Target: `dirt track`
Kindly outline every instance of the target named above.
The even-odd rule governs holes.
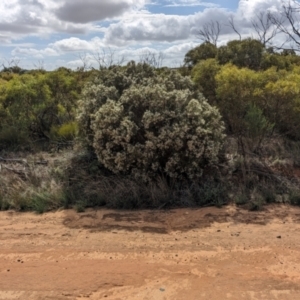
[[[132,212],[100,210],[92,210],[79,214],[71,210],[37,215],[30,213],[0,212],[0,299],[156,299],[182,299],[186,300],[203,299],[300,299],[300,209],[286,206],[268,207],[266,211],[260,213],[240,211],[230,206],[222,209],[208,208],[195,210],[149,211]]]

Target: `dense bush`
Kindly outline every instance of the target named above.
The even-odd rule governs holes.
[[[46,83],[43,75],[33,76],[25,74],[21,76],[16,76],[7,82],[2,84],[2,92],[0,98],[0,108],[2,112],[1,115],[2,115],[0,127],[0,144],[7,146],[12,144],[24,142],[24,136],[27,143],[32,134],[33,135],[42,133],[46,126],[47,120],[50,120],[46,117],[51,115],[45,112],[50,102],[50,90]],[[12,140],[7,139],[7,132],[16,132],[12,136]]]
[[[245,130],[245,126],[243,119],[246,114],[248,106],[253,100],[253,94],[255,89],[258,85],[258,79],[255,71],[246,68],[240,69],[231,64],[227,64],[220,69],[215,78],[216,80],[216,92],[218,105],[230,132],[236,134],[243,134]]]
[[[206,97],[210,104],[216,105],[217,104],[216,99],[216,87],[217,89],[216,80],[216,76],[220,70],[221,69],[221,65],[219,65],[216,59],[206,59],[208,60],[200,61],[192,70],[192,78],[195,83],[199,88],[205,97]]]
[[[300,115],[300,91],[299,87],[300,81],[300,68],[295,66],[291,72],[283,71],[277,74],[277,80],[268,80],[263,89],[255,93],[260,103],[264,103],[266,113],[269,118],[275,125],[275,128],[280,132],[291,138],[300,140],[300,125],[299,121]]]
[[[270,124],[274,124],[274,129],[283,134],[291,138],[296,139],[300,139],[300,125],[299,121],[300,115],[300,104],[299,100],[300,94],[299,86],[300,80],[300,68],[295,65],[291,71],[282,70],[278,70],[274,67],[264,71],[256,72],[247,68],[239,68],[231,64],[227,64],[220,69],[215,78],[216,90],[217,104],[224,118],[230,132],[237,134],[248,135],[247,126],[245,118],[250,105],[255,104],[261,111],[263,115]]]
[[[274,126],[274,124],[270,123],[263,113],[262,110],[255,105],[251,104],[249,104],[247,111],[247,112],[244,118],[245,130],[244,135],[248,141],[248,148],[254,152],[259,148],[264,138],[269,134],[270,134]]]
[[[19,74],[11,73],[6,71],[0,72],[0,150],[4,148],[21,146],[21,148],[32,146],[33,141],[43,140],[48,141],[52,139],[65,139],[69,140],[73,139],[76,135],[77,128],[74,122],[76,109],[76,103],[85,80],[79,78],[79,73],[65,68],[60,68],[51,72],[34,70]]]
[[[221,66],[230,63],[241,68],[247,68],[258,71],[259,70],[267,70],[268,68],[275,67],[279,70],[282,69],[291,70],[293,65],[300,65],[300,57],[290,50],[284,50],[280,53],[271,48],[266,48],[260,41],[250,38],[240,40],[231,40],[225,45],[218,47],[208,42],[202,44],[188,51],[185,56],[184,61],[185,66],[189,67],[193,67],[200,62],[211,59],[216,59]]]
[[[78,121],[81,129],[89,144],[94,150],[100,162],[107,168],[117,174],[128,174],[146,181],[160,174],[172,178],[187,178],[192,179],[201,177],[203,168],[207,165],[217,161],[217,157],[223,141],[223,123],[217,109],[209,105],[202,95],[196,91],[191,80],[174,71],[168,71],[160,75],[156,74],[154,69],[144,64],[129,63],[126,68],[116,68],[109,71],[97,82],[88,86],[83,94],[83,98],[80,104]]]
[[[205,60],[213,58],[216,58],[217,54],[217,50],[218,51],[216,46],[209,42],[206,42],[188,51],[185,56],[184,61],[185,65],[190,67],[195,65],[199,62]]]
[[[231,63],[239,67],[245,67],[256,70],[260,69],[263,57],[266,50],[262,43],[257,40],[248,38],[250,39],[240,40],[235,40],[228,42],[226,46],[221,46],[218,50],[217,58],[221,65],[222,64]]]

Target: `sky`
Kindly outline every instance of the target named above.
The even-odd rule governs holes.
[[[280,11],[283,0],[114,0],[0,0],[0,64],[7,66],[17,63],[21,68],[30,69],[40,67],[50,70],[63,66],[74,69],[78,67],[97,67],[101,63],[109,64],[111,60],[116,63],[134,60],[138,61],[150,54],[160,58],[163,65],[174,67],[182,65],[185,53],[202,42],[196,34],[205,23],[212,21],[218,21],[223,26],[218,42],[219,46],[238,37],[228,25],[228,19],[232,17],[236,26],[243,37],[256,37],[250,21],[261,12],[273,11]]]

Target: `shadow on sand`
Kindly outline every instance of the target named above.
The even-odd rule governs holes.
[[[300,208],[287,205],[271,205],[265,207],[263,211],[256,212],[252,212],[233,206],[228,206],[221,208],[213,207],[192,209],[150,210],[128,211],[100,209],[90,209],[82,213],[78,213],[73,210],[67,210],[65,213],[64,225],[70,228],[84,228],[93,231],[114,231],[118,230],[133,231],[140,231],[161,234],[166,234],[172,231],[180,231],[184,232],[189,230],[209,227],[214,223],[224,223],[231,222],[235,223],[254,224],[263,226],[269,223],[273,220],[277,219],[283,222],[291,221],[296,222],[300,222]]]

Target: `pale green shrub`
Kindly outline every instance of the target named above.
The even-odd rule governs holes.
[[[141,178],[145,181],[154,178],[159,174],[173,178],[184,178],[193,179],[201,177],[203,169],[206,165],[217,162],[218,152],[222,146],[224,125],[217,109],[209,105],[202,95],[195,90],[191,80],[173,71],[155,75],[154,70],[146,65],[130,63],[125,69],[112,70],[111,77],[105,74],[105,78],[94,84],[90,84],[85,90],[80,105],[78,121],[83,134],[96,153],[99,160],[106,168],[117,174],[125,174],[132,175],[136,178]],[[110,79],[115,76],[118,78],[124,88],[126,81],[127,87],[123,89],[118,86],[105,86],[117,81]]]
[[[78,130],[78,125],[76,122],[72,121],[71,122],[65,123],[59,126],[52,126],[51,131],[51,137],[57,140],[70,141],[75,140],[73,139],[77,136]]]

